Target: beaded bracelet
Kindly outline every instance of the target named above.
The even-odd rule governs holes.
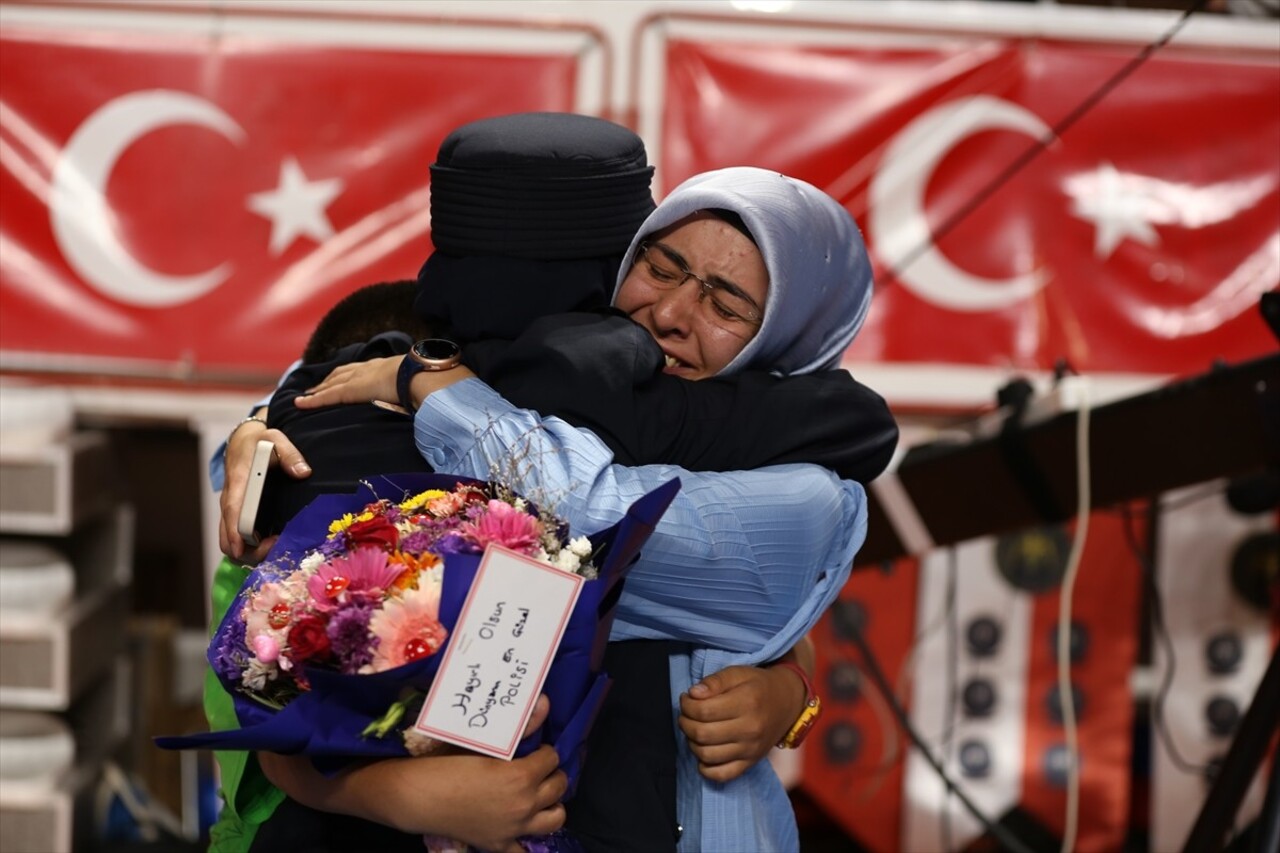
[[[782,740],[778,742],[777,747],[785,749],[794,749],[800,746],[820,714],[821,710],[821,701],[815,692],[810,679],[801,666],[789,661],[779,661],[771,666],[778,667],[784,667],[796,673],[802,681],[806,694],[804,708]]]

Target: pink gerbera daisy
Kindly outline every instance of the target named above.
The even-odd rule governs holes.
[[[379,597],[394,584],[403,569],[401,565],[389,562],[387,553],[382,549],[370,546],[359,548],[346,555],[335,557],[320,566],[307,582],[307,587],[314,606],[321,611],[330,610],[353,595],[362,594]]]
[[[465,538],[483,547],[493,543],[529,555],[537,551],[540,539],[540,525],[535,517],[501,500],[490,500],[485,513],[473,521],[464,523],[458,528]]]
[[[440,589],[435,583],[422,582],[417,589],[406,590],[401,597],[386,600],[380,610],[374,612],[369,622],[369,631],[377,639],[372,661],[361,669],[361,673],[380,672],[436,653],[448,636],[447,630],[438,620]]]

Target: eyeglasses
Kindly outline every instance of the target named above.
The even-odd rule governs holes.
[[[702,278],[667,253],[661,246],[642,242],[638,248],[634,262],[650,285],[661,290],[674,290],[692,278],[700,285],[698,302],[708,322],[731,331],[738,330],[745,331],[746,326],[759,326],[762,321],[762,311],[750,297],[725,285]]]

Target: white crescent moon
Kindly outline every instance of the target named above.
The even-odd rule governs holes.
[[[1016,130],[1038,138],[1050,130],[1038,117],[1023,108],[992,96],[976,96],[949,102],[922,115],[898,132],[870,186],[870,209],[868,225],[878,254],[888,267],[895,268],[923,246],[927,247],[898,274],[901,282],[920,297],[944,307],[960,311],[987,311],[1013,304],[1035,293],[1048,280],[1047,272],[1039,269],[1006,279],[987,279],[960,270],[937,249],[923,208],[926,186],[939,162],[960,141],[981,130],[996,129]]]
[[[154,129],[175,124],[192,124],[212,129],[238,145],[243,143],[247,135],[230,117],[203,99],[176,91],[152,90],[122,96],[103,106],[74,131],[53,169],[49,207],[53,233],[66,260],[86,282],[104,294],[125,303],[151,307],[169,306],[196,298],[221,284],[232,272],[229,262],[202,273],[188,276],[165,276],[143,266],[119,244],[113,225],[114,215],[106,203],[105,188],[118,158],[134,141]]]

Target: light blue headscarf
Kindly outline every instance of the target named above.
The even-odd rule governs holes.
[[[781,375],[806,373],[835,367],[863,323],[871,301],[874,280],[863,239],[851,215],[830,196],[806,182],[771,171],[752,167],[732,167],[698,174],[675,188],[645,221],[630,246],[619,273],[618,288],[630,270],[639,241],[697,211],[713,208],[731,210],[741,217],[757,243],[770,276],[763,323],[753,340],[720,372],[720,376],[749,368],[766,369]]]

